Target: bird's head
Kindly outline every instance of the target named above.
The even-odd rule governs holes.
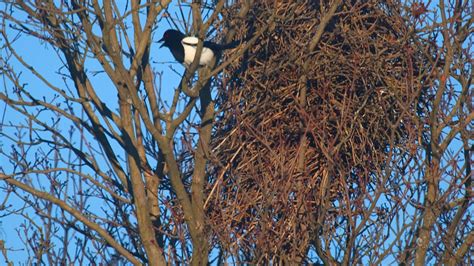
[[[163,37],[157,42],[163,42],[163,44],[159,47],[171,47],[171,46],[180,44],[185,35],[179,31],[171,29],[164,32]]]

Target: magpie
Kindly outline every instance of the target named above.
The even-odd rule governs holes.
[[[178,62],[182,63],[187,66],[191,65],[194,59],[196,53],[198,41],[197,37],[190,36],[186,36],[181,32],[177,30],[169,29],[164,33],[162,38],[157,42],[164,42],[160,47],[168,47],[174,57]],[[239,44],[236,42],[225,45],[222,45],[207,41],[204,40],[203,47],[199,61],[199,66],[206,66],[211,67],[217,54],[219,54],[222,50],[234,48]]]

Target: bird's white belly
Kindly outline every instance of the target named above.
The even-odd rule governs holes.
[[[200,58],[199,63],[199,65],[203,65],[210,66],[214,57],[214,54],[212,50],[208,48],[204,47],[203,47]],[[187,65],[191,65],[193,61],[196,54],[196,47],[187,45],[183,45],[184,47],[184,55],[185,53],[184,63]]]

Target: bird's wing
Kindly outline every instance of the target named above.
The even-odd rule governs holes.
[[[181,42],[182,42],[183,45],[197,46],[198,42],[198,38],[196,37],[191,36],[183,38]]]

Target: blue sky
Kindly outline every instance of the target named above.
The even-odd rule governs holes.
[[[62,78],[58,71],[67,75],[67,70],[61,68],[63,65],[57,52],[48,45],[32,37],[23,34],[12,43],[17,53],[40,74],[55,86],[67,90],[68,85],[71,90],[75,91],[70,81]],[[180,73],[184,73],[184,67],[175,62],[168,49],[159,47],[159,43],[153,43],[150,58],[150,63],[155,73],[162,73],[161,78],[162,85],[161,94],[162,99],[169,102],[172,98],[174,90],[179,84],[181,77]],[[17,265],[26,262],[27,255],[23,249],[24,245],[17,232],[19,225],[26,220],[23,216],[11,215],[4,216],[4,212],[0,211],[0,239],[5,240],[5,245],[9,249],[8,258]],[[117,92],[110,80],[104,72],[97,73],[93,72],[102,70],[96,60],[89,59],[86,63],[90,78],[96,88],[96,92],[109,108],[115,111],[117,107]],[[42,99],[53,99],[56,94],[16,60],[8,62],[19,74],[21,70],[21,81],[24,85],[25,90],[29,91],[33,96]],[[1,129],[4,134],[13,134],[13,128],[6,126],[10,122],[28,124],[24,117],[1,102],[0,107],[0,117],[3,125]],[[169,27],[164,19],[157,26],[153,34],[153,40],[156,41],[160,39],[164,31]],[[6,138],[0,138],[0,147],[7,153],[11,152],[11,148],[16,144]],[[0,161],[0,169],[6,173],[11,173],[12,167],[4,157]],[[8,203],[13,205],[16,210],[23,208],[20,200],[11,194]],[[71,125],[70,122],[63,119],[60,126],[66,135]],[[7,88],[11,88],[12,84],[2,74],[0,81]],[[51,113],[43,113],[43,121],[48,122],[51,118]],[[0,203],[5,197],[4,191],[0,189]],[[25,18],[24,14],[15,11],[17,18]],[[15,36],[15,31],[11,30],[6,33],[11,37]],[[33,220],[40,219],[34,216],[33,211],[29,210]],[[5,4],[0,2],[0,10],[5,10]],[[2,57],[7,55],[3,48],[0,52]],[[100,213],[100,208],[92,206],[95,211]],[[80,108],[76,108],[77,113],[80,114]],[[3,46],[3,40],[0,40],[0,46]],[[79,143],[78,134],[75,140]],[[3,261],[2,255],[0,255],[0,261]]]

